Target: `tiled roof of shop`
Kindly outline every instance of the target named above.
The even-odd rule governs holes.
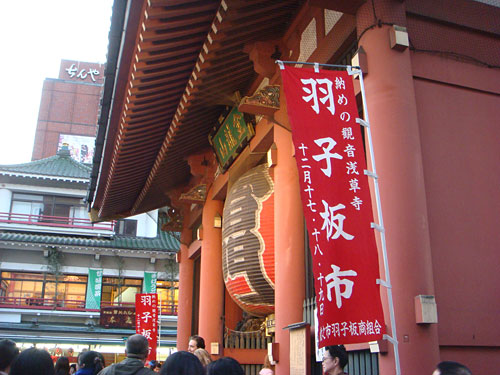
[[[115,249],[132,250],[151,251],[176,252],[179,248],[179,240],[168,232],[159,230],[159,235],[154,238],[117,236],[109,238],[91,238],[80,236],[74,236],[54,235],[23,232],[4,232],[0,233],[0,242],[35,245],[36,244],[43,244],[43,246],[50,246],[74,248],[103,249]]]
[[[7,165],[0,165],[0,174],[5,175],[31,175],[30,177],[62,178],[69,179],[89,179],[92,168],[71,158],[68,150],[61,149],[57,155],[43,159],[21,164]]]

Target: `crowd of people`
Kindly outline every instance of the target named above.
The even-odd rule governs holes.
[[[126,342],[125,352],[126,358],[120,362],[106,367],[104,358],[101,353],[90,350],[81,352],[77,358],[76,366],[70,365],[68,357],[59,357],[54,365],[52,357],[47,351],[35,348],[26,349],[21,352],[13,341],[6,339],[0,340],[0,375],[129,375],[153,375],[156,371],[161,375],[245,375],[242,366],[232,357],[223,357],[213,361],[205,346],[204,338],[197,336],[190,336],[187,351],[179,351],[170,355],[162,365],[157,361],[147,361],[149,349],[148,341],[143,335],[136,334],[129,337]],[[344,345],[326,346],[322,364],[324,375],[345,375],[344,369],[348,362],[348,355]],[[457,362],[445,361],[438,364],[432,375],[472,375],[471,371],[465,366]],[[264,366],[258,375],[274,375],[274,369],[266,355]]]

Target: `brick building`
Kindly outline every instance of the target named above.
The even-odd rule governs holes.
[[[92,161],[100,96],[104,79],[104,64],[81,62],[62,59],[58,78],[46,78],[44,82],[40,105],[34,144],[32,155],[32,160],[37,160],[55,155],[63,143],[68,143],[73,158],[81,162],[88,163]]]

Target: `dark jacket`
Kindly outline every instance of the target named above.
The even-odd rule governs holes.
[[[98,375],[151,375],[156,373],[147,368],[145,368],[143,363],[141,360],[134,358],[127,358],[120,362],[107,367],[100,371]]]

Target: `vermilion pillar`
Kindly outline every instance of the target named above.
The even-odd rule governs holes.
[[[180,249],[178,253],[179,267],[179,286],[178,309],[177,334],[177,350],[187,350],[189,337],[191,332],[192,311],[193,289],[193,261],[188,258],[188,245],[191,240],[191,228],[183,228],[181,235],[181,242]]]
[[[294,156],[294,150],[290,132],[280,126],[274,126],[274,133],[275,141],[277,148],[277,164],[274,168],[274,174],[275,190],[274,194],[275,210],[275,328],[275,338],[279,346],[279,361],[276,367],[276,375],[286,375],[290,374],[289,361],[290,347],[289,330],[282,330],[288,325],[303,321],[303,303],[305,296],[304,234],[304,223],[301,203],[297,168]],[[283,117],[280,122],[286,121],[286,116]]]
[[[379,178],[382,208],[386,233],[388,260],[390,270],[402,375],[431,374],[439,358],[438,338],[436,325],[417,325],[415,320],[414,297],[421,294],[434,295],[431,255],[419,129],[409,50],[397,51],[390,48],[389,25],[365,30],[359,44],[365,50],[368,62],[368,73],[365,79],[365,86],[377,171]],[[377,17],[384,22],[405,22],[404,3],[387,0],[376,0],[364,3],[357,14],[358,34],[362,33],[373,20],[373,8],[377,11]],[[389,355],[380,355],[380,374],[395,374],[394,354],[389,343]],[[386,322],[390,328],[386,301],[384,297]]]
[[[214,217],[218,215],[222,216],[223,208],[223,203],[220,201],[211,200],[212,190],[210,189],[207,194],[207,198],[203,210],[202,219],[203,233],[201,254],[200,287],[199,326],[199,334],[204,338],[209,352],[211,343],[215,342],[219,343],[219,348],[221,355],[223,350],[223,323],[224,287],[222,267],[222,228],[214,228]]]

